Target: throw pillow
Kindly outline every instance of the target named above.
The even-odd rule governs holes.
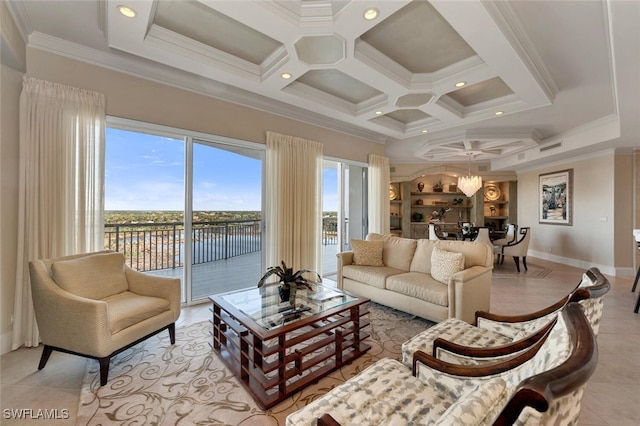
[[[431,258],[431,274],[434,279],[444,284],[448,284],[451,276],[464,269],[464,255],[461,253],[451,252],[434,247]]]
[[[352,239],[351,244],[354,254],[354,258],[353,262],[355,265],[366,266],[384,266],[382,254],[384,243],[382,240],[368,241],[356,239]]]

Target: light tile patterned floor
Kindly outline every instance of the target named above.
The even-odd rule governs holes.
[[[640,393],[640,315],[632,312],[638,292],[631,293],[632,277],[609,277],[612,283],[612,290],[606,297],[602,323],[598,339],[600,356],[598,367],[587,388],[583,401],[579,425],[636,426],[640,417],[640,405],[638,401]],[[54,352],[45,369],[38,371],[37,366],[42,348],[23,348],[0,357],[0,400],[2,416],[0,423],[4,425],[31,424],[74,425],[80,389],[86,363],[95,361],[60,353]],[[529,265],[553,269],[545,278],[529,278],[524,274],[510,278],[495,278],[492,287],[491,311],[511,314],[528,312],[544,307],[558,299],[577,283],[583,271],[578,269],[537,259],[529,258]],[[65,419],[42,421],[19,421],[5,419],[6,409],[46,409],[58,409],[60,417],[69,416]],[[185,324],[210,319],[209,303],[183,308],[179,324]],[[515,266],[508,260],[500,268]]]

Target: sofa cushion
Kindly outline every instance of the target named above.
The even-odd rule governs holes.
[[[430,275],[416,272],[410,272],[391,276],[387,278],[386,287],[387,289],[395,292],[417,298],[428,302],[443,306],[448,306],[448,286],[436,281]]]
[[[464,260],[464,256],[462,253],[452,252],[435,247],[432,252],[431,263],[431,274],[434,279],[444,284],[448,284],[452,275],[463,270],[465,265]]]
[[[433,249],[435,246],[435,241],[430,240],[426,239],[417,240],[416,250],[413,257],[411,262],[409,271],[414,272],[420,272],[428,274],[432,273],[431,272],[431,258]]]
[[[53,280],[64,290],[81,297],[97,300],[125,291],[129,288],[125,273],[124,256],[120,253],[103,253],[74,259],[54,262],[51,267]]]
[[[417,245],[417,241],[413,239],[390,236],[384,240],[383,254],[383,261],[385,266],[387,266],[405,271],[409,271],[410,267]]]
[[[494,413],[498,413],[505,404],[507,399],[508,394],[505,381],[499,378],[498,378],[479,384],[461,396],[450,406],[434,424],[438,426],[453,425],[477,425],[492,424],[494,418]]]
[[[374,241],[370,241],[355,239],[351,239],[351,245],[354,253],[353,262],[355,265],[366,266],[384,266],[383,259],[383,240]]]
[[[355,281],[366,283],[371,286],[382,289],[386,288],[387,277],[403,273],[403,271],[388,267],[359,266],[357,265],[344,265],[342,272],[343,278],[351,279]]]
[[[168,310],[170,304],[169,300],[156,297],[145,296],[136,294],[129,291],[127,291],[107,297],[101,300],[107,303],[109,323],[111,333],[114,334],[128,327],[141,322]]]

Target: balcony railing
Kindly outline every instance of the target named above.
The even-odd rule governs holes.
[[[105,248],[123,253],[127,263],[131,268],[141,271],[148,271],[164,269],[173,269],[184,266],[185,236],[183,222],[166,223],[105,224],[104,243]],[[194,222],[192,226],[192,264],[199,264],[221,260],[250,253],[261,251],[262,247],[261,221],[257,220]],[[337,245],[337,225],[335,217],[323,218],[322,235],[322,245]]]

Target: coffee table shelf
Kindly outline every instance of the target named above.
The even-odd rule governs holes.
[[[225,364],[241,382],[263,409],[268,409],[298,391],[367,352],[371,348],[363,341],[370,336],[363,329],[371,324],[367,319],[369,299],[356,297],[340,291],[314,284],[310,290],[298,290],[294,307],[287,306],[289,302],[280,303],[275,285],[268,285],[259,289],[253,288],[212,296],[212,346],[218,353]],[[282,314],[304,308],[294,316]]]

